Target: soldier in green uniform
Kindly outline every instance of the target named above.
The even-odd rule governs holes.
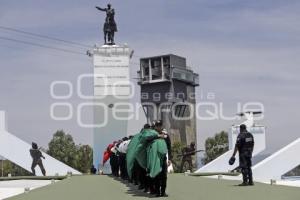
[[[192,156],[196,154],[195,143],[193,142],[191,142],[189,146],[182,149],[182,159],[181,163],[180,172],[183,172],[184,168],[184,166],[187,162],[188,164],[188,168],[191,172],[193,168]]]
[[[45,158],[42,154],[40,150],[39,151],[38,146],[37,144],[33,142],[32,144],[32,148],[30,150],[30,154],[33,160],[32,163],[31,168],[33,175],[36,175],[35,168],[38,165],[40,168],[42,172],[43,176],[46,176],[46,172],[42,162],[41,158],[45,159]]]

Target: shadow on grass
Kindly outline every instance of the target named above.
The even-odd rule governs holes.
[[[127,192],[126,192],[127,194],[132,196],[135,197],[142,197],[153,198],[157,198],[158,197],[154,197],[156,196],[145,192],[144,191],[143,189],[141,190],[138,189],[138,185],[136,185],[132,183],[131,183],[127,180],[125,180],[119,177],[116,177],[112,175],[107,175],[117,181],[122,183],[123,184],[127,187]]]

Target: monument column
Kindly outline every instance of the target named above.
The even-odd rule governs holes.
[[[103,157],[103,153],[108,145],[114,141],[121,139],[127,135],[128,112],[129,106],[129,99],[131,95],[131,92],[129,76],[129,63],[132,52],[127,45],[102,45],[104,46],[94,48],[93,53],[94,75],[94,122],[93,153],[93,163],[96,168],[100,168]]]

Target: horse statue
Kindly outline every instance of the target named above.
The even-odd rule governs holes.
[[[96,7],[98,10],[106,12],[106,17],[105,22],[103,27],[104,37],[104,44],[113,45],[115,44],[114,39],[114,33],[117,32],[117,25],[114,19],[115,12],[113,8],[112,8],[110,3],[109,5],[108,3],[107,8],[101,8],[97,6]]]

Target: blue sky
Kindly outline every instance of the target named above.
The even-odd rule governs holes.
[[[191,0],[187,1],[171,0],[167,1],[157,0],[146,1],[136,0],[118,1],[111,1],[117,13],[116,18],[119,30],[116,36],[117,42],[129,44],[135,51],[136,56],[133,61],[131,74],[134,78],[139,56],[149,56],[164,53],[174,53],[186,57],[190,66],[200,75],[200,86],[197,90],[198,94],[198,101],[205,101],[199,97],[200,93],[214,92],[216,96],[215,103],[224,102],[224,114],[235,115],[237,102],[259,101],[263,103],[266,109],[264,123],[267,127],[268,150],[273,151],[299,137],[298,128],[300,91],[299,87],[300,83],[299,73],[300,53],[300,2],[296,0],[264,0],[258,1],[236,0]],[[79,128],[75,119],[63,122],[50,120],[49,107],[55,100],[51,99],[49,89],[51,82],[55,80],[66,80],[76,84],[76,77],[83,73],[92,73],[92,60],[83,55],[76,55],[0,40],[0,109],[8,112],[9,130],[26,141],[39,141],[45,147],[56,129],[63,129],[72,134],[77,142],[91,143],[92,130]],[[104,6],[108,1],[86,1],[63,0],[42,1],[34,0],[18,1],[12,0],[8,1],[0,0],[0,26],[6,26],[90,45],[103,43],[101,28],[105,16],[94,8],[95,5]],[[199,141],[201,145],[207,136],[211,136],[219,131],[228,129],[235,121],[214,120],[216,121],[198,121]],[[87,49],[67,46],[61,43],[38,39],[6,31],[0,30],[0,36],[29,41],[83,52]],[[74,96],[71,101],[75,108],[82,100]],[[91,86],[85,85],[85,90],[91,94]]]

